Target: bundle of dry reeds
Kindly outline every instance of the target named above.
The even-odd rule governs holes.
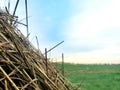
[[[27,38],[21,33],[19,29],[15,27],[15,24],[22,24],[18,22],[17,22],[13,16],[6,12],[0,11],[0,90],[74,90],[74,89],[73,85],[68,82],[60,73],[59,74],[57,70],[48,60],[48,70],[46,73],[46,63],[45,59],[47,59],[40,53],[42,52],[38,52],[38,50],[34,48]]]

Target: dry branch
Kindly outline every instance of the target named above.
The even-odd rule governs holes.
[[[15,24],[21,24],[16,21],[16,16],[13,16],[6,12],[0,11],[0,90],[14,90],[12,89],[19,90],[60,90],[74,90],[75,87],[60,74],[53,64],[51,64],[48,60],[47,65],[47,75],[46,72],[46,59],[42,54],[42,53],[35,48],[34,47],[29,41],[20,31],[20,30],[13,25],[11,25],[11,21]]]

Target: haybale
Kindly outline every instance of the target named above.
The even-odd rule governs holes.
[[[54,66],[53,64],[48,61],[48,72],[47,72],[46,71],[46,59],[42,54],[42,53],[35,48],[34,47],[29,41],[27,37],[24,36],[16,26],[18,24],[22,24],[22,23],[15,21],[17,20],[16,18],[18,17],[14,16],[14,17],[8,13],[1,10],[0,11],[0,90],[74,90],[74,86],[62,76]],[[47,74],[45,73],[48,73],[48,76]]]

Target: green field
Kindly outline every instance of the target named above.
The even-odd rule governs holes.
[[[81,82],[81,88],[84,88],[84,90],[120,90],[120,65],[106,65],[108,64],[100,65],[88,65],[72,64],[66,64],[64,65],[65,67],[64,66],[65,72],[65,77],[69,80],[76,85],[79,85]],[[61,66],[61,64],[57,64],[57,67],[60,68]]]

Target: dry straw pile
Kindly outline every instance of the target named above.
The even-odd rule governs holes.
[[[19,29],[15,27],[15,25],[20,24],[22,24],[16,21],[16,17],[14,15],[14,17],[8,13],[1,10],[0,11],[0,90],[74,90],[74,89],[73,85],[68,82],[56,69],[49,61],[48,64],[48,74],[46,74],[46,64],[45,57],[40,53],[42,52],[38,52],[38,50],[34,48],[27,38],[21,33]]]

